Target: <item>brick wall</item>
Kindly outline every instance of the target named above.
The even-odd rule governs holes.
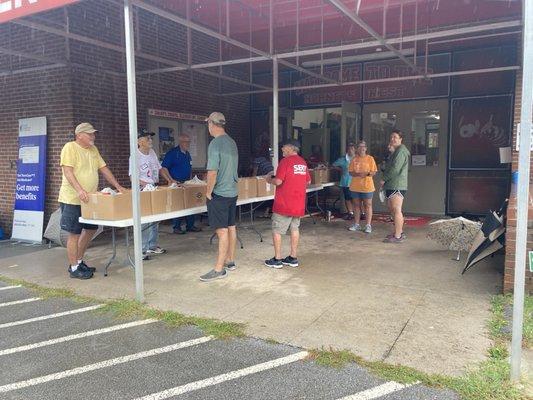
[[[4,172],[0,177],[0,225],[10,234],[14,201],[16,166],[10,162],[18,158],[18,118],[46,116],[48,120],[48,155],[45,223],[57,206],[56,200],[61,180],[59,157],[62,146],[71,139],[74,126],[80,122],[89,121],[100,131],[97,137],[97,146],[111,169],[122,184],[128,184],[128,166],[129,148],[125,57],[124,53],[34,30],[12,23],[0,25],[0,41],[8,48],[38,55],[62,62],[69,66],[23,73],[0,74],[0,132],[3,140],[0,150],[0,170]],[[249,96],[221,97],[217,91],[242,91],[243,87],[230,82],[219,83],[217,79],[194,72],[182,71],[162,74],[137,76],[138,127],[146,127],[147,109],[152,108],[205,115],[216,110],[224,113],[228,121],[228,131],[238,142],[241,168],[245,169],[250,160]],[[109,2],[101,0],[89,0],[67,8],[71,32],[117,45],[123,44],[123,24],[121,8]],[[183,27],[143,11],[138,11],[136,17],[140,34],[136,39],[137,51],[179,62],[187,62],[186,31]],[[206,35],[193,33],[193,62],[218,61],[218,42]],[[17,56],[0,55],[0,70],[42,67],[44,62]],[[39,14],[38,22],[57,28],[66,25],[65,9]],[[136,63],[138,71],[169,66],[137,56]],[[244,73],[225,68],[224,74],[247,79]]]
[[[511,195],[507,216],[506,250],[505,257],[504,282],[504,292],[513,292],[514,279],[516,246],[516,224],[517,220],[516,211],[516,197]],[[518,171],[518,152],[516,151],[517,131],[517,124],[520,120],[521,106],[522,80],[522,71],[517,71],[516,78],[515,101],[514,116],[513,137],[512,150],[513,148],[512,171]],[[530,201],[528,220],[528,224],[527,247],[528,250],[533,250],[533,208]],[[526,265],[526,293],[533,294],[533,276]],[[532,198],[533,192],[533,179],[530,179],[530,199]],[[531,171],[533,171],[533,158],[531,161]]]

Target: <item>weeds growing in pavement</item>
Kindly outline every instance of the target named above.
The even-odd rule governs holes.
[[[364,367],[384,379],[391,380],[402,383],[409,383],[420,382],[430,387],[451,389],[460,394],[463,400],[524,400],[528,398],[519,387],[511,383],[509,378],[510,374],[508,343],[510,338],[509,315],[513,298],[509,295],[497,295],[492,300],[492,315],[488,325],[489,331],[493,344],[487,351],[487,359],[471,368],[461,377],[453,377],[434,374],[427,374],[405,366],[394,365],[379,361],[373,362],[366,361],[347,350],[322,349],[310,351],[310,358],[320,365],[337,368],[341,368],[352,362]],[[523,346],[531,349],[533,344],[533,296],[526,296],[524,313]]]
[[[360,365],[381,378],[407,384],[418,382],[431,387],[443,389],[451,389],[460,394],[463,400],[527,400],[526,395],[509,381],[510,367],[508,361],[507,343],[509,338],[507,313],[512,303],[512,297],[500,295],[492,299],[492,317],[488,324],[489,332],[494,343],[487,353],[487,359],[467,371],[463,376],[453,377],[435,374],[427,374],[412,368],[379,361],[367,361],[347,350],[324,349],[310,350],[309,357],[319,365],[336,368],[342,368],[352,362]],[[200,328],[205,334],[224,339],[245,336],[244,325],[212,319],[187,316],[173,311],[163,311],[151,308],[135,300],[112,300],[105,302],[105,306],[95,311],[109,313],[117,318],[124,319],[151,318],[160,320],[174,327],[191,325]],[[20,280],[7,278],[0,275],[0,280],[12,285],[21,285],[36,292],[40,298],[68,298],[78,302],[100,302],[96,299],[77,295],[72,290],[47,288]],[[526,295],[524,323],[524,347],[531,347],[533,343],[533,297]],[[278,343],[272,339],[266,339],[271,344]]]
[[[495,341],[506,341],[511,339],[511,326],[510,322],[512,317],[513,296],[511,294],[494,296],[492,300],[492,318],[489,323],[490,334]],[[524,348],[533,349],[533,296],[527,296],[526,294],[524,304],[523,337],[522,345]]]
[[[206,335],[210,335],[220,339],[226,339],[245,336],[243,324],[221,321],[214,319],[186,316],[177,312],[171,311],[163,311],[155,309],[134,300],[129,300],[122,299],[106,301],[104,306],[93,312],[102,313],[109,313],[115,317],[121,319],[129,319],[150,318],[160,320],[171,326],[176,327],[190,325],[195,326],[202,330]],[[47,288],[21,280],[16,280],[0,276],[0,280],[10,285],[21,285],[35,292],[40,298],[67,298],[79,302],[86,302],[101,303],[98,299],[80,296],[76,295],[72,290],[62,289]]]
[[[69,299],[77,302],[82,303],[90,302],[95,300],[88,297],[80,296],[73,291],[69,289],[48,288],[35,284],[21,280],[8,278],[0,275],[0,280],[10,285],[15,286],[19,285],[29,289],[35,292],[39,297],[44,299],[55,298],[69,298]]]

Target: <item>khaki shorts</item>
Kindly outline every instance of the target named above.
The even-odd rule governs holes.
[[[300,217],[294,217],[286,216],[274,213],[272,215],[272,232],[280,234],[286,234],[289,229],[289,227],[291,231],[298,231],[300,224]]]

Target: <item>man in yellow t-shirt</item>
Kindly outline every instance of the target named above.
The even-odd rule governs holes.
[[[354,224],[348,229],[351,231],[357,231],[361,230],[360,220],[361,216],[361,203],[363,204],[365,213],[366,225],[363,231],[368,234],[372,232],[371,224],[372,220],[372,199],[375,188],[373,178],[377,171],[377,167],[374,158],[366,154],[367,148],[365,141],[360,141],[356,150],[356,154],[352,160],[349,167],[349,172],[352,177],[350,185],[350,189],[354,203]]]
[[[83,258],[85,251],[97,228],[95,225],[82,224],[78,221],[81,216],[81,201],[88,202],[88,193],[97,191],[99,180],[99,171],[119,192],[125,190],[117,181],[94,145],[96,130],[90,123],[80,123],[75,130],[75,140],[65,144],[61,152],[60,163],[63,175],[58,199],[62,213],[61,220],[61,228],[69,233],[67,243],[67,252],[69,263],[68,270],[71,278],[88,279],[92,277],[95,269],[84,263]]]

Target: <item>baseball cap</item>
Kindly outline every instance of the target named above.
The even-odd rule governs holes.
[[[283,142],[283,146],[290,145],[298,149],[300,149],[301,145],[300,145],[299,141],[292,139],[286,140],[288,141]]]
[[[87,122],[83,122],[76,126],[75,130],[75,134],[86,133],[93,133],[98,132],[91,124]]]
[[[147,129],[143,129],[138,132],[138,138],[145,137],[151,137],[155,136],[155,133],[149,132]]]
[[[209,116],[205,121],[210,121],[216,125],[223,126],[224,126],[226,122],[225,117],[222,113],[218,112],[212,112]]]

